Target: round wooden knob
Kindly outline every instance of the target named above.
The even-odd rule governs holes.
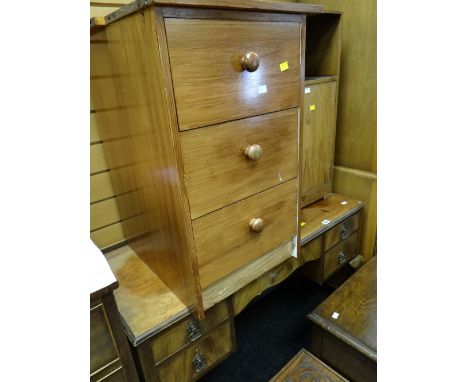
[[[241,65],[243,69],[243,70],[247,70],[249,72],[253,72],[257,70],[259,66],[260,62],[258,55],[254,52],[246,52],[241,59]]]
[[[255,219],[251,219],[250,224],[251,231],[258,233],[262,231],[264,226],[264,222],[263,219],[259,218],[253,218]]]
[[[257,160],[261,158],[262,154],[262,149],[260,145],[256,144],[252,145],[250,145],[246,147],[245,152],[245,156],[250,160],[256,161]]]

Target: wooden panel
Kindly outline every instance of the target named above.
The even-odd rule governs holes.
[[[303,248],[298,258],[290,257],[274,268],[257,278],[234,294],[233,298],[234,306],[234,312],[236,315],[242,311],[253,298],[262,293],[269,288],[285,280],[292,272],[303,264],[309,261],[314,260],[320,257],[321,249],[321,240],[318,238],[307,244],[305,248]]]
[[[297,189],[296,180],[294,179],[285,183],[202,217],[193,221],[193,229],[197,252],[200,274],[200,280],[202,289],[278,246],[297,234]],[[250,221],[255,218],[261,218],[264,222],[263,231],[258,233],[252,232],[249,225]]]
[[[356,251],[357,245],[358,233],[355,233],[346,240],[326,253],[324,255],[324,260],[323,279],[326,280],[330,276],[337,270],[347,263],[357,254]],[[340,261],[340,256],[344,256],[343,264]]]
[[[158,364],[176,351],[207,333],[218,324],[229,317],[229,308],[226,300],[216,305],[209,310],[205,312],[205,319],[199,323],[193,316],[189,316],[157,335],[150,343],[154,363]],[[191,337],[189,335],[189,325],[195,325],[196,334]]]
[[[298,165],[298,153],[297,149],[298,133],[298,109],[293,109],[185,132],[181,133],[181,145],[183,154],[185,177],[189,198],[191,214],[193,219],[276,185],[296,177]],[[249,160],[244,153],[247,146],[256,144],[261,145],[263,155],[257,160]]]
[[[304,95],[303,112],[303,139],[302,143],[303,147],[302,158],[302,194],[301,201],[303,206],[309,204],[318,199],[331,192],[332,186],[335,134],[336,120],[336,102],[337,82],[328,82],[304,86],[311,91]]]
[[[291,359],[270,381],[271,382],[305,382],[316,381],[339,382],[348,381],[320,360],[305,350],[303,349]]]
[[[127,208],[143,211],[137,226],[132,226],[130,220],[124,220],[123,225],[126,238],[132,230],[140,234],[137,240],[133,240],[128,243],[146,263],[179,298],[186,306],[199,306],[199,315],[203,316],[199,283],[190,224],[189,208],[184,188],[183,175],[179,170],[181,162],[175,111],[172,98],[165,42],[164,27],[161,17],[153,8],[146,8],[143,13],[132,15],[97,32],[103,41],[111,41],[107,44],[91,44],[91,76],[101,64],[99,55],[93,56],[93,46],[106,45],[110,59],[112,74],[110,78],[94,81],[92,92],[93,103],[97,109],[109,101],[109,91],[112,95],[110,105],[115,101],[122,111],[119,119],[109,118],[106,113],[96,113],[109,169],[135,165],[131,180],[116,177],[112,179],[114,191],[119,195],[121,189],[130,186],[136,189],[138,196]],[[114,134],[125,138],[108,141],[103,138]]]
[[[104,172],[94,175],[92,175],[90,179],[90,201],[91,203],[99,201],[114,196],[114,191],[112,187],[111,178],[109,172]]]
[[[343,0],[324,0],[319,3],[326,5],[326,9],[330,9],[343,11],[342,51],[343,55],[340,71],[340,85],[337,127],[335,164],[342,166],[373,172],[377,172],[377,126],[377,14],[377,2],[373,0],[365,0],[360,2],[358,7],[354,2]],[[304,3],[313,3],[313,0],[300,0]]]
[[[158,370],[158,375],[160,380],[166,382],[189,382],[194,380],[205,373],[203,372],[208,369],[232,352],[233,346],[231,336],[231,327],[229,321],[226,321],[211,332],[209,336],[200,342],[195,344],[184,352],[173,359]],[[206,362],[206,365],[203,370],[197,373],[194,366],[193,360],[196,354],[201,354]]]
[[[300,78],[300,23],[185,19],[165,18],[179,127],[182,130],[299,106]],[[261,62],[255,72],[242,71],[240,61],[243,55],[250,51],[256,52]],[[280,64],[287,61],[289,69],[281,71]]]
[[[119,282],[119,287],[114,293],[121,315],[125,323],[125,328],[130,339],[135,346],[156,332],[161,330],[188,313],[187,307],[135,253],[130,247],[124,246],[108,253],[106,257],[113,272]]]
[[[98,172],[105,171],[109,168],[106,162],[103,146],[102,144],[95,144],[90,146],[90,173],[93,174]]]
[[[290,240],[276,248],[272,251],[253,261],[246,266],[234,272],[203,290],[203,300],[204,308],[206,309],[223,300],[253,281],[268,271],[291,257],[297,251],[294,237],[294,240]]]
[[[363,207],[363,203],[357,200],[338,194],[331,194],[322,200],[301,209],[301,220],[304,224],[301,228],[302,245],[310,239],[317,236],[331,227],[342,219],[349,216]],[[324,224],[327,220],[328,224]]]
[[[334,183],[333,187],[334,191],[351,197],[361,199],[364,203],[364,209],[361,222],[362,232],[362,238],[360,246],[360,250],[367,262],[374,254],[376,249],[377,215],[377,176],[373,173],[335,166],[334,171]]]
[[[123,226],[121,222],[118,222],[111,225],[102,228],[90,233],[91,239],[98,248],[103,249],[119,243],[124,242],[125,238],[124,232],[123,230]]]
[[[108,324],[106,315],[103,304],[99,304],[90,311],[90,373],[92,374],[101,368],[118,359],[118,353],[113,339],[111,330]]]
[[[359,212],[351,217],[338,224],[332,228],[325,234],[324,241],[324,251],[326,251],[333,246],[342,240],[344,240],[352,234],[356,230],[359,228],[360,216]]]

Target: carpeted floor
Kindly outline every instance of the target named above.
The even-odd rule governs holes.
[[[204,376],[200,381],[207,382],[265,382],[275,375],[307,342],[308,322],[306,315],[310,312],[334,290],[328,286],[319,286],[296,273],[261,298],[255,301],[236,317],[235,323],[237,346],[237,351],[226,360]]]

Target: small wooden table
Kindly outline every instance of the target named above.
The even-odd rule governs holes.
[[[317,358],[304,349],[301,349],[269,382],[311,382],[315,381],[328,382],[346,382],[348,381]]]
[[[352,381],[377,381],[377,299],[376,292],[377,286],[376,275],[377,257],[373,258],[359,270],[311,313],[307,317],[313,322],[310,351]]]

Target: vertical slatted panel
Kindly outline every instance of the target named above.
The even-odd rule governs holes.
[[[99,132],[99,128],[95,112],[96,106],[102,107],[102,105],[93,104],[90,116],[90,148],[91,166],[90,171],[91,175],[90,180],[90,222],[91,238],[96,245],[102,249],[115,245],[125,240],[124,232],[121,220],[137,218],[133,214],[125,210],[122,217],[118,205],[129,195],[116,195],[113,189],[111,180],[113,170],[109,170],[105,158],[103,147],[103,140]],[[122,6],[130,2],[129,0],[95,0],[90,3],[90,17],[104,16],[115,11]],[[103,68],[103,72],[93,73],[91,81],[105,81],[106,68]],[[97,48],[98,42],[93,42],[93,37],[91,37],[91,46],[92,54],[104,54],[103,49]],[[110,88],[109,99],[109,103],[115,102]]]

